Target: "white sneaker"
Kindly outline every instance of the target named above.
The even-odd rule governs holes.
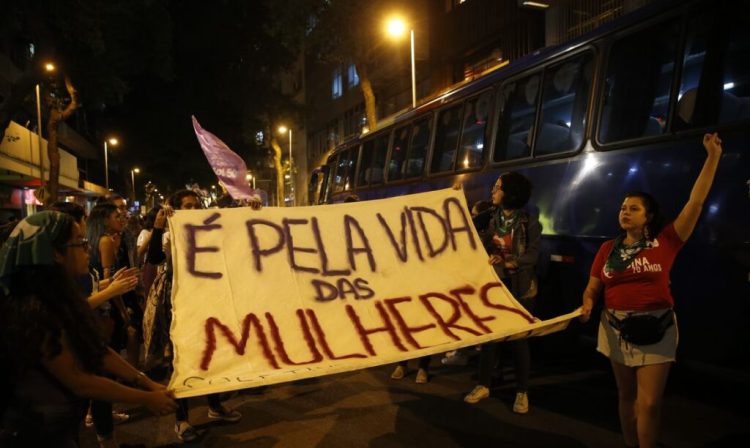
[[[122,412],[113,410],[112,412],[112,416],[113,424],[117,425],[126,422],[130,420],[131,416],[126,412]]]
[[[242,415],[239,411],[233,410],[228,410],[226,407],[222,406],[221,409],[216,410],[209,408],[208,413],[208,418],[212,419],[221,420],[234,423],[239,421],[242,417]]]
[[[405,369],[402,365],[397,365],[390,377],[391,379],[398,380],[402,379],[405,375]]]
[[[528,413],[529,409],[529,405],[528,394],[525,392],[517,392],[515,400],[513,407],[513,413],[524,414]]]
[[[468,363],[468,357],[460,353],[451,356],[447,356],[441,359],[441,363],[444,365],[462,366],[466,366]]]
[[[477,403],[481,400],[490,396],[490,392],[488,388],[481,385],[477,385],[470,393],[465,396],[464,401],[471,404]]]
[[[193,441],[197,439],[198,435],[194,428],[186,421],[178,421],[175,425],[175,431],[179,439],[184,442],[189,442]]]

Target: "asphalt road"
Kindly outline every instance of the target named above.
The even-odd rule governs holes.
[[[205,398],[191,398],[190,420],[199,429],[200,437],[196,442],[181,444],[174,431],[174,416],[155,417],[143,409],[132,409],[132,421],[116,426],[119,443],[151,447],[172,446],[285,448],[330,447],[420,447],[443,448],[466,447],[622,447],[617,416],[615,384],[606,360],[589,348],[564,354],[545,341],[532,344],[532,373],[529,393],[531,409],[528,415],[516,415],[511,410],[514,395],[512,363],[507,362],[489,398],[473,405],[463,403],[463,397],[474,385],[475,364],[464,367],[445,367],[434,357],[432,365],[430,383],[414,384],[416,361],[411,363],[409,376],[397,382],[388,378],[393,366],[383,366],[361,371],[242,391],[229,398],[226,404],[242,412],[244,418],[236,424],[209,422]],[[665,397],[661,443],[664,447],[723,447],[746,446],[750,437],[750,411],[743,394],[748,384],[742,379],[736,382],[711,380],[679,366],[672,373]],[[82,447],[96,447],[93,429],[82,429]]]

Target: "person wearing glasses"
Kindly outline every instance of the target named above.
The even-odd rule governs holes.
[[[3,388],[2,431],[0,445],[14,447],[37,446],[77,447],[78,429],[85,407],[85,398],[145,405],[156,414],[169,413],[177,407],[170,393],[161,385],[150,380],[111,350],[102,339],[96,318],[76,283],[76,278],[88,272],[89,256],[86,250],[87,243],[81,228],[70,216],[55,211],[44,211],[26,218],[18,224],[0,250],[0,362]],[[136,387],[125,386],[106,378],[104,374],[115,376]]]
[[[513,295],[529,313],[533,313],[534,305],[537,292],[537,281],[535,271],[539,256],[542,227],[537,217],[523,210],[531,196],[532,184],[526,177],[516,172],[507,172],[500,175],[492,189],[492,208],[487,212],[490,216],[487,228],[478,230],[490,257],[488,261],[495,269],[499,277]],[[494,343],[484,344],[481,348],[479,370],[479,384],[463,400],[468,403],[475,403],[489,396],[492,376],[500,346],[511,347],[514,353],[516,381],[516,398],[512,409],[514,413],[523,414],[529,412],[528,387],[528,380],[530,368],[530,356],[528,342],[525,338],[502,343]]]

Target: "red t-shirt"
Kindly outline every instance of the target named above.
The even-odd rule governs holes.
[[[604,283],[605,306],[610,309],[643,311],[670,308],[674,306],[674,300],[671,294],[669,282],[670,271],[676,256],[684,243],[675,232],[674,226],[671,222],[659,234],[651,246],[642,249],[624,271],[605,273],[603,269],[614,244],[614,240],[610,240],[602,244],[593,263],[590,275],[599,279]]]

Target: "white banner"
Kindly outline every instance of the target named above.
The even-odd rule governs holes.
[[[564,329],[577,312],[542,322],[532,316],[509,294],[496,275],[471,221],[462,191],[449,189],[382,200],[310,207],[249,209],[245,208],[177,211],[170,222],[174,276],[171,336],[174,346],[174,372],[169,386],[181,398],[355,370],[441,352],[494,340],[541,335]]]

